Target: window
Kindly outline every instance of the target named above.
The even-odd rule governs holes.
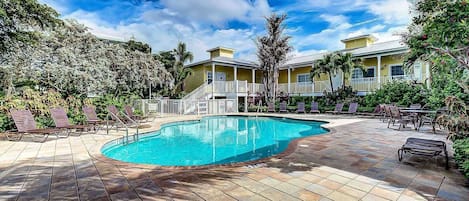
[[[391,76],[401,76],[405,75],[405,74],[402,67],[404,66],[400,65],[394,65],[392,66],[391,67]]]
[[[363,78],[363,70],[360,68],[354,68],[352,71],[352,79]]]
[[[212,72],[207,72],[207,82],[209,85],[212,81]]]
[[[366,73],[364,77],[375,77],[375,68],[374,66],[372,67],[367,68]]]
[[[311,83],[311,81],[310,74],[298,74],[297,77],[297,82],[303,84]]]
[[[415,63],[413,67],[415,68],[413,70],[414,74],[414,78],[418,80],[422,80],[422,64],[420,63]]]

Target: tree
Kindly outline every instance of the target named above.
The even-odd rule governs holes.
[[[448,131],[448,137],[455,139],[469,137],[469,131],[467,126],[469,121],[466,110],[466,105],[469,101],[469,59],[469,27],[468,23],[469,19],[469,0],[454,0],[450,1],[432,0],[419,0],[414,3],[413,18],[407,32],[403,34],[403,42],[409,46],[410,51],[406,58],[406,67],[412,66],[416,61],[421,60],[432,63],[432,74],[436,75],[431,79],[438,79],[432,82],[432,93],[430,99],[435,102],[433,99],[442,99],[436,95],[443,93],[449,97],[445,97],[448,108],[448,112],[437,119],[439,123],[445,126]],[[454,83],[458,85],[459,89],[452,88]],[[443,82],[446,86],[440,86]],[[442,80],[450,82],[445,83]],[[444,100],[438,100],[440,103]]]
[[[125,48],[130,50],[133,51],[138,51],[149,54],[151,53],[151,47],[147,44],[136,40],[132,38],[126,43],[124,45]]]
[[[349,76],[352,69],[357,68],[361,68],[361,63],[362,63],[361,59],[353,59],[351,53],[347,53],[341,54],[343,53],[337,53],[336,61],[334,62],[337,68],[338,69],[342,71],[343,75],[342,81],[344,90],[345,88],[345,78]]]
[[[283,23],[286,18],[286,15],[278,15],[274,13],[270,17],[266,17],[266,23],[267,35],[257,38],[256,44],[257,48],[257,55],[261,72],[263,73],[263,81],[266,101],[271,102],[275,100],[277,91],[279,72],[279,67],[285,63],[287,59],[287,54],[294,49],[289,45],[289,41],[291,37],[283,34],[285,27]]]
[[[193,55],[191,52],[187,51],[186,44],[182,42],[179,42],[177,48],[173,50],[175,61],[173,68],[170,71],[174,79],[174,87],[172,92],[172,96],[176,96],[177,90],[184,91],[184,82],[185,78],[189,76],[192,72],[191,68],[187,68],[183,65],[187,62],[192,62],[193,60]]]
[[[409,46],[410,52],[406,58],[406,67],[412,66],[415,61],[420,60],[432,62],[432,73],[460,74],[456,81],[465,93],[469,93],[469,89],[468,84],[469,80],[469,76],[464,76],[464,71],[469,71],[469,14],[469,0],[442,1],[436,0],[419,0],[414,4],[413,17],[412,22],[408,28],[408,32],[403,34],[403,42]]]
[[[35,0],[0,0],[0,53],[8,52],[17,46],[23,46],[16,43],[21,43],[24,45],[30,45],[37,41],[40,37],[40,31],[56,26],[61,22],[57,17],[60,15],[53,9],[45,5],[41,5]]]
[[[89,94],[99,94],[110,93],[116,96],[123,94],[136,94],[141,96],[148,87],[147,82],[153,85],[164,84],[170,88],[172,81],[171,75],[164,68],[161,63],[154,59],[151,54],[127,49],[123,44],[100,39],[88,32],[86,27],[73,21],[66,21],[64,25],[49,32],[39,39],[35,47],[17,48],[13,51],[2,55],[4,59],[1,66],[3,71],[8,73],[3,75],[8,78],[4,85],[14,88],[15,82],[23,80],[34,80],[36,85],[47,89],[52,88],[66,96],[73,94],[77,96],[85,96]]]
[[[318,77],[322,74],[327,74],[329,78],[331,89],[333,93],[334,91],[332,79],[332,75],[335,75],[339,69],[337,64],[336,66],[337,59],[340,58],[340,53],[336,52],[335,52],[324,55],[322,59],[320,59],[314,62],[313,68],[310,73],[312,82],[314,78],[314,77]]]

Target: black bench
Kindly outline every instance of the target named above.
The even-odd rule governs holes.
[[[405,144],[398,150],[398,157],[399,161],[402,161],[404,153],[408,153],[418,155],[429,156],[433,157],[438,156],[443,152],[446,160],[446,169],[449,169],[448,158],[448,154],[446,148],[446,143],[442,141],[417,138],[412,138],[412,137],[407,139]]]

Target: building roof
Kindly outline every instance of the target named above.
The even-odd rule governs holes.
[[[210,59],[204,60],[186,65],[186,67],[193,67],[199,65],[213,62],[218,63],[235,66],[249,68],[258,68],[258,64],[254,62],[246,60],[234,58],[220,56]]]
[[[348,38],[344,39],[343,39],[340,41],[344,43],[346,42],[359,39],[364,38],[370,38],[374,41],[377,41],[378,39],[372,35],[370,34],[364,34],[366,35],[361,35]]]
[[[206,51],[209,52],[210,52],[220,49],[228,50],[234,52],[235,50],[231,48],[224,47],[220,46],[214,48],[212,48]]]
[[[301,56],[293,57],[287,60],[287,62],[280,68],[294,67],[298,67],[311,66],[313,65],[313,61],[323,58],[323,56],[331,52],[324,52],[322,53],[318,53],[306,55]]]
[[[376,43],[370,45],[366,47],[358,48],[351,50],[347,50],[347,52],[350,52],[354,56],[360,57],[374,55],[387,53],[402,52],[407,51],[408,47],[400,42],[399,40],[394,40],[392,41],[391,41]]]
[[[342,52],[350,52],[353,56],[358,57],[370,57],[380,55],[399,54],[408,51],[408,47],[404,44],[397,40],[382,42],[378,43],[374,43],[368,46],[349,50],[343,49],[337,51]],[[214,62],[229,65],[247,68],[257,68],[259,67],[257,62],[250,61],[241,59],[224,57],[216,57],[214,58],[201,61],[186,65],[187,67],[191,67],[207,63]],[[286,63],[280,69],[285,69],[289,67],[293,68],[297,67],[312,66],[314,61],[323,58],[323,56],[331,52],[323,52],[325,53],[320,53],[301,56],[293,57],[288,59]],[[368,37],[372,35],[363,35],[361,36],[353,37],[356,39],[360,37]],[[217,47],[212,49],[212,51],[216,49],[221,47]],[[349,38],[344,40],[354,40]]]

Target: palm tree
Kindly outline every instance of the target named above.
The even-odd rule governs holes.
[[[322,74],[328,74],[329,79],[332,92],[334,91],[333,86],[332,79],[332,75],[336,74],[338,70],[337,65],[334,64],[337,60],[338,54],[336,53],[329,53],[331,54],[324,55],[322,59],[320,59],[315,62],[314,61],[314,66],[310,73],[312,81],[315,76],[319,77]]]
[[[184,81],[188,76],[192,74],[192,70],[189,68],[184,67],[184,64],[189,61],[190,62],[194,61],[193,60],[193,56],[192,52],[188,52],[186,46],[186,44],[182,42],[179,42],[177,48],[172,51],[173,54],[175,59],[174,64],[170,71],[174,78],[174,87],[171,94],[173,96],[176,94],[177,90],[184,91]]]
[[[345,88],[345,81],[346,77],[350,74],[351,70],[355,67],[355,63],[353,59],[352,60],[352,55],[353,54],[349,53],[342,54],[338,52],[336,54],[336,60],[333,62],[337,69],[342,71],[343,75],[342,84],[343,82],[343,88]]]

